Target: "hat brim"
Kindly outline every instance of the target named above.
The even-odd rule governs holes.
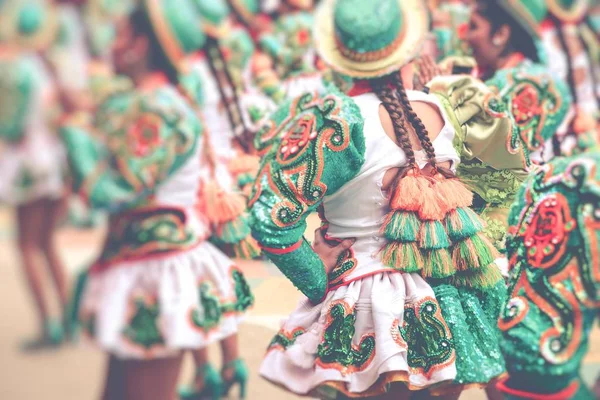
[[[317,10],[315,16],[314,38],[317,51],[323,60],[335,71],[354,78],[376,78],[390,74],[398,70],[415,58],[425,42],[429,26],[429,16],[425,3],[421,0],[396,0],[403,15],[404,27],[400,34],[403,35],[397,48],[388,55],[375,61],[356,61],[344,56],[340,50],[335,37],[334,16],[334,10],[335,0],[324,0]]]
[[[519,0],[503,0],[498,2],[501,7],[514,18],[521,27],[535,40],[540,40],[540,29],[539,25],[531,16],[531,15],[523,11],[521,8],[514,5],[519,3]]]
[[[0,40],[4,39],[8,41],[12,41],[12,44],[22,49],[28,49],[37,51],[46,49],[53,44],[58,34],[59,26],[57,8],[52,4],[44,4],[46,14],[42,26],[34,33],[30,35],[23,35],[18,32],[18,28],[16,24],[18,11],[20,6],[19,2],[14,2],[14,4],[8,4],[9,10],[3,10],[0,14]]]
[[[582,20],[589,8],[590,4],[589,0],[578,0],[573,6],[568,9],[562,6],[558,0],[546,0],[549,12],[553,14],[563,22],[572,23]]]

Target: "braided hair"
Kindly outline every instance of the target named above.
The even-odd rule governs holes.
[[[404,111],[401,103],[394,91],[391,85],[392,81],[388,74],[388,76],[378,79],[373,82],[374,89],[376,94],[390,116],[393,124],[394,132],[397,141],[407,157],[408,163],[408,167],[416,167],[416,160],[414,151],[410,142],[409,135],[405,122]]]
[[[428,162],[436,171],[448,178],[455,177],[454,173],[448,169],[437,165],[435,150],[426,128],[424,124],[412,107],[405,88],[401,74],[395,74],[393,80],[400,103],[409,122],[413,128],[423,149],[426,154]]]

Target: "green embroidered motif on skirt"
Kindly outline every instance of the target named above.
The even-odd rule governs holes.
[[[303,334],[307,331],[303,328],[297,328],[292,331],[288,332],[282,329],[274,336],[270,343],[268,347],[268,351],[278,348],[282,350],[286,350],[286,349],[294,344],[298,336]]]
[[[428,297],[415,304],[407,304],[404,313],[404,320],[401,326],[396,327],[407,347],[408,353],[408,364],[410,368],[422,374],[429,375],[438,368],[448,365],[453,362],[455,358],[454,343],[448,327],[442,317],[439,305],[435,299]]]
[[[205,332],[209,331],[213,328],[218,325],[221,320],[223,313],[221,306],[219,297],[213,294],[213,286],[207,282],[200,283],[199,294],[199,303],[202,311],[202,313],[197,309],[192,310],[191,316],[193,324]]]
[[[128,324],[124,329],[122,333],[125,338],[130,342],[141,347],[145,350],[151,350],[152,347],[164,344],[164,339],[158,326],[158,318],[160,314],[159,306],[155,299],[148,300],[142,297],[138,297],[133,300],[134,312]]]
[[[219,325],[225,315],[233,313],[240,313],[251,307],[254,303],[254,299],[250,287],[241,271],[235,268],[231,268],[231,278],[234,285],[235,300],[225,301],[215,294],[214,285],[209,282],[202,282],[199,287],[199,300],[200,308],[191,310],[191,320],[194,326],[205,332],[207,332]]]
[[[322,342],[317,349],[317,362],[321,367],[338,369],[343,373],[359,371],[364,369],[369,365],[375,354],[375,334],[369,334],[365,335],[361,338],[358,347],[352,344],[355,331],[356,311],[342,300],[331,305],[327,320],[327,326],[324,333]]]
[[[250,287],[243,274],[238,269],[232,268],[231,276],[235,286],[234,287],[236,298],[235,303],[226,304],[223,306],[223,310],[225,313],[230,312],[241,312],[249,308],[254,304],[254,297],[251,291]]]

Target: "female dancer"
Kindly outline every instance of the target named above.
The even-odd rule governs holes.
[[[56,83],[43,56],[57,33],[56,14],[54,8],[42,1],[31,2],[9,1],[0,4],[0,24],[10,36],[0,37],[0,67],[3,71],[0,77],[2,92],[0,103],[0,200],[16,207],[18,228],[18,244],[26,279],[35,302],[39,324],[39,337],[25,344],[25,349],[32,349],[61,343],[63,336],[63,323],[60,318],[52,318],[49,308],[50,300],[44,286],[42,273],[47,263],[61,308],[62,319],[66,320],[66,310],[68,293],[66,275],[55,244],[55,234],[58,222],[61,216],[64,193],[63,171],[63,150],[59,140],[53,129],[52,113],[59,95]]]
[[[210,232],[203,209],[197,208],[197,198],[204,172],[202,126],[197,114],[176,89],[177,71],[184,55],[201,47],[205,38],[193,3],[181,0],[147,0],[117,24],[117,39],[112,47],[116,71],[127,76],[135,83],[135,89],[111,95],[99,108],[92,125],[74,119],[63,131],[72,168],[75,173],[75,188],[94,206],[107,208],[111,211],[108,235],[103,252],[92,267],[83,296],[80,314],[88,334],[110,355],[104,394],[105,399],[173,399],[181,361],[181,350],[202,348],[215,341],[221,341],[224,357],[223,384],[218,390],[226,391],[235,383],[241,383],[243,394],[246,377],[245,367],[238,356],[237,335],[239,315],[253,300],[244,277],[228,258],[206,240]]]
[[[518,70],[522,81],[537,80],[540,74],[548,75],[548,71],[537,63],[541,60],[538,52],[539,24],[547,13],[543,0],[526,1],[478,0],[472,14],[466,37],[476,61],[481,79],[491,79],[497,74],[510,74],[512,70]],[[487,223],[486,233],[498,249],[503,252],[507,223],[508,210],[519,187],[527,176],[527,168],[530,163],[528,155],[532,150],[527,147],[530,141],[510,140],[509,132],[497,132],[497,136],[493,137],[475,135],[472,141],[461,149],[462,164],[458,167],[458,174],[475,194],[474,208]],[[526,128],[535,118],[529,119],[526,114],[532,110],[519,110],[505,100],[510,97],[502,96],[506,109],[514,116],[519,129]],[[537,109],[538,112],[551,114],[558,110],[553,110],[551,104],[547,103]],[[499,91],[518,89],[518,82],[509,82],[514,88],[494,87]],[[430,85],[431,92],[444,90]],[[551,130],[556,129],[556,125],[542,127]],[[523,100],[529,93],[522,92]],[[506,146],[507,140],[511,145]]]
[[[351,99],[336,91],[326,95],[306,94],[282,106],[259,133],[255,145],[264,158],[250,199],[253,233],[267,255],[306,296],[271,342],[260,373],[272,382],[300,395],[394,398],[410,397],[409,391],[428,389],[453,399],[468,385],[486,385],[505,371],[496,332],[496,319],[506,290],[495,261],[495,249],[483,235],[481,219],[469,209],[472,194],[452,175],[460,160],[452,142],[468,139],[477,132],[510,131],[510,119],[483,100],[494,98],[484,84],[466,76],[452,83],[455,92],[481,94],[455,101],[450,115],[436,97],[412,90],[413,60],[427,36],[428,14],[423,1],[411,0],[326,0],[316,14],[316,46],[323,60],[339,73],[352,78]],[[318,208],[324,222],[312,248],[303,237],[306,215]]]

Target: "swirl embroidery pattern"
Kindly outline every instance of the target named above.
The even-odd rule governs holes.
[[[321,98],[316,94],[307,93],[293,101],[287,111],[289,116],[280,124],[276,124],[271,118],[258,133],[255,142],[260,155],[266,160],[261,167],[249,203],[250,208],[261,195],[263,180],[267,181],[269,188],[280,199],[271,212],[271,218],[276,225],[283,228],[294,225],[308,208],[318,203],[325,194],[327,187],[322,181],[324,153],[328,151],[339,152],[345,150],[350,142],[350,130],[348,124],[338,116],[341,110],[341,103],[333,94]],[[275,152],[274,157],[264,157],[269,153]]]
[[[538,339],[539,356],[552,365],[571,363],[581,349],[581,344],[585,337],[584,316],[586,309],[596,309],[599,305],[600,272],[598,251],[600,220],[600,186],[596,178],[596,166],[594,160],[582,158],[573,160],[563,169],[548,165],[538,171],[529,183],[522,199],[525,205],[519,215],[517,225],[510,228],[508,239],[511,243],[509,255],[514,284],[510,289],[511,297],[499,320],[499,328],[504,331],[521,328],[521,323],[527,319],[539,319],[542,332]]]

